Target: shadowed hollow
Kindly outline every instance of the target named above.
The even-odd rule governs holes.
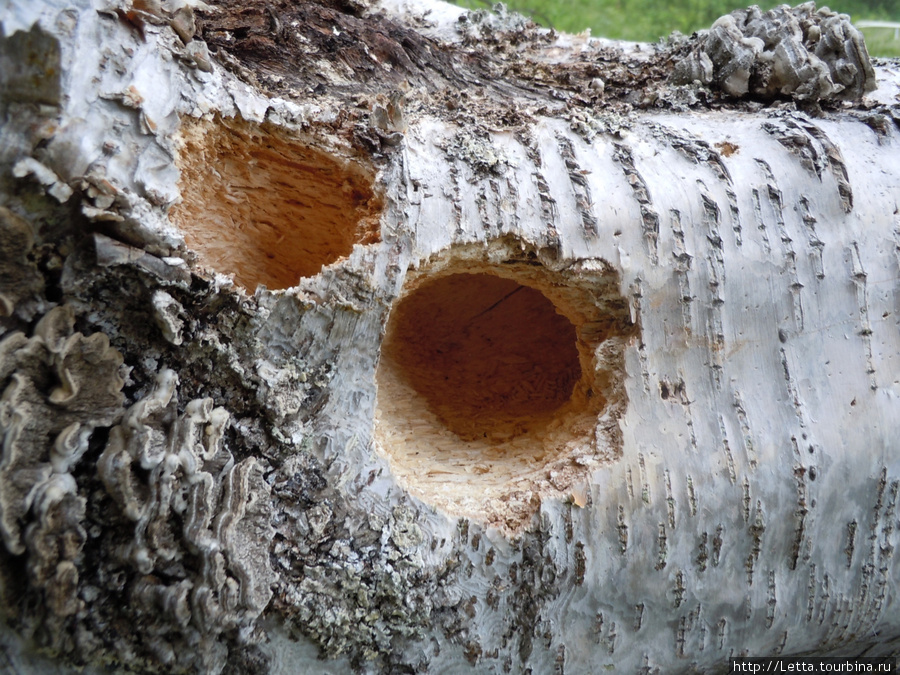
[[[439,259],[427,268],[411,273],[388,318],[377,373],[375,444],[390,462],[392,472],[411,493],[449,513],[482,519],[514,530],[529,519],[544,496],[563,496],[595,465],[618,455],[621,441],[616,419],[627,402],[624,390],[624,346],[634,333],[627,304],[620,295],[615,271],[604,266],[576,274],[552,271],[520,249],[500,264],[468,258],[466,249],[456,253],[463,259]]]
[[[383,352],[385,359],[393,361],[406,380],[448,429],[463,439],[508,440],[543,425],[569,398],[581,374],[574,327],[541,292],[512,280],[485,274],[463,274],[444,276],[417,289],[397,306]]]

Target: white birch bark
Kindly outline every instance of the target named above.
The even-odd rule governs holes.
[[[896,655],[900,637],[897,497],[900,490],[900,334],[900,142],[897,62],[876,62],[877,89],[842,104],[839,89],[814,60],[779,102],[732,98],[747,79],[697,41],[661,48],[550,35],[502,13],[471,15],[440,3],[273,6],[227,31],[215,11],[69,0],[8,4],[2,16],[3,72],[0,396],[0,592],[4,616],[0,670],[29,673],[129,667],[169,672],[431,672],[632,673],[723,672],[734,655]],[[208,50],[200,38],[238,41],[253,39],[307,45],[291,68]],[[672,54],[688,55],[692,84],[671,85]],[[374,73],[362,70],[341,35],[363,42]],[[325,15],[333,52],[308,32]],[[482,341],[456,362],[447,354],[474,334]],[[738,36],[747,53],[764,50],[752,37]],[[311,11],[308,25],[288,21],[300,9]],[[490,350],[508,341],[512,357]]]

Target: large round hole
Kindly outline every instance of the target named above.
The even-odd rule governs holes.
[[[574,326],[539,290],[494,275],[463,273],[446,276],[421,286],[398,304],[383,349],[383,358],[393,361],[401,374],[451,432],[468,441],[478,438],[509,440],[547,422],[570,398],[581,373]]]
[[[435,257],[428,266],[409,272],[400,295],[388,315],[376,377],[375,445],[389,462],[393,474],[408,492],[450,514],[475,518],[514,531],[529,521],[544,497],[564,497],[598,464],[613,460],[622,451],[618,421],[626,406],[624,350],[635,330],[614,269],[597,260],[583,266],[570,265],[559,271],[546,267],[527,244],[500,242],[488,250],[462,246]]]

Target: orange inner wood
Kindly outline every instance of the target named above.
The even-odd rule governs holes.
[[[181,175],[182,202],[172,208],[169,216],[184,234],[187,245],[199,255],[200,262],[218,273],[233,274],[237,283],[252,292],[260,283],[273,290],[294,287],[302,277],[317,275],[323,267],[349,255],[354,244],[378,242],[381,201],[373,190],[373,175],[358,164],[304,145],[272,127],[216,118],[212,121],[184,120],[181,134],[182,146],[178,163]]]

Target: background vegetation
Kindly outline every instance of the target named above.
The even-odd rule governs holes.
[[[753,0],[748,0],[747,5],[742,5],[739,0],[678,0],[665,4],[655,0],[507,0],[506,4],[508,8],[531,17],[538,23],[563,31],[578,33],[589,27],[592,35],[619,39],[641,41],[654,41],[676,30],[686,34],[708,27],[719,17],[737,8],[753,4]],[[826,4],[833,10],[849,14],[854,21],[871,20],[900,22],[900,0],[835,0]],[[878,28],[863,29],[870,54],[874,56],[900,56],[900,39],[894,39],[894,29]],[[493,6],[493,0],[457,0],[458,4],[471,8],[484,8]],[[764,0],[757,3],[765,10],[782,3],[772,0]]]

